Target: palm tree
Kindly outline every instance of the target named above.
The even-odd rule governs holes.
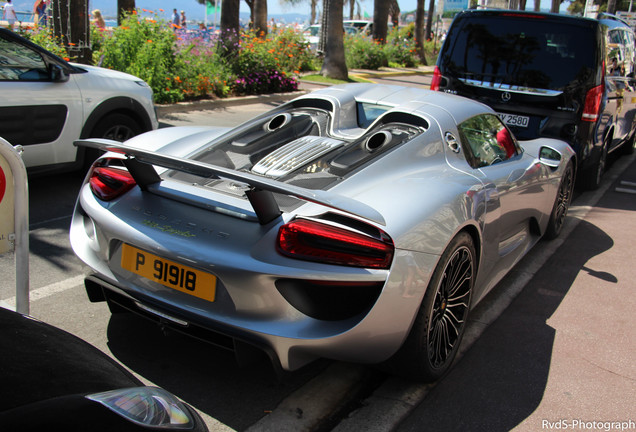
[[[373,30],[373,39],[383,44],[386,42],[388,30],[389,3],[385,0],[374,0]]]
[[[220,24],[220,34],[218,46],[223,55],[231,56],[237,52],[239,47],[239,14],[240,0],[222,0]]]
[[[257,35],[264,36],[268,33],[267,22],[267,0],[245,0],[246,4],[250,7],[251,23],[252,27],[256,30]]]
[[[87,19],[88,10],[87,1],[83,0],[59,0],[52,3],[53,23],[53,29],[54,33],[63,43],[73,60],[85,64],[92,64],[92,52],[90,44],[90,37],[89,20]]]
[[[117,12],[118,25],[120,25],[124,15],[127,14],[131,14],[136,10],[135,0],[117,0],[117,6],[118,14]]]
[[[344,4],[349,6],[349,19],[351,20],[355,19],[355,9],[356,3],[358,6],[358,10],[360,10],[360,4],[358,0],[344,0]]]
[[[331,79],[348,80],[348,72],[345,59],[344,44],[343,35],[344,31],[343,26],[343,0],[323,0],[323,13],[322,32],[326,37],[324,55],[324,59],[320,74]]]
[[[401,11],[399,6],[397,2],[397,0],[391,0],[389,3],[389,15],[394,28],[397,28],[399,24],[399,19]]]
[[[417,0],[416,14],[415,25],[415,38],[416,48],[420,61],[423,65],[427,65],[427,62],[424,49],[425,33],[424,23],[425,17],[425,0]]]
[[[432,31],[432,25],[435,6],[435,0],[430,0],[429,5],[426,23],[425,34],[425,39],[429,39],[431,35]]]

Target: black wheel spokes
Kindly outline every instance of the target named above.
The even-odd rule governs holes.
[[[572,174],[571,170],[568,170],[562,181],[559,193],[555,219],[556,224],[560,227],[564,222],[569,206],[571,200],[572,190]]]
[[[105,138],[106,138],[121,142],[125,141],[133,136],[131,129],[127,127],[122,125],[118,125],[113,127],[107,131]]]
[[[444,275],[439,285],[432,311],[428,337],[428,344],[429,360],[432,366],[438,368],[444,365],[449,358],[460,336],[468,310],[473,276],[473,268],[472,255],[466,247],[457,250],[447,264]]]

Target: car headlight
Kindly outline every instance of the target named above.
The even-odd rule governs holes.
[[[87,395],[88,399],[100,403],[114,412],[130,421],[143,426],[158,428],[183,429],[193,429],[194,421],[185,405],[168,392],[162,389],[154,387],[134,387]]]

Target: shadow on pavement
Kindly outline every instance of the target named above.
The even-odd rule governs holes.
[[[536,410],[542,400],[549,375],[556,330],[546,323],[560,305],[580,272],[587,272],[604,280],[617,281],[616,276],[598,269],[589,269],[586,265],[591,258],[612,248],[614,242],[606,233],[593,224],[582,221],[564,243],[504,312],[483,334],[466,353],[445,378],[434,387],[422,402],[396,430],[403,431],[435,430],[440,431],[483,431],[494,432],[511,430]]]
[[[248,366],[241,368],[237,365],[233,353],[192,338],[173,332],[163,333],[155,323],[129,313],[118,313],[111,317],[107,332],[109,349],[114,356],[129,369],[155,384],[172,392],[199,410],[237,431],[244,430],[275,409],[284,398],[318,374],[326,367],[326,362],[317,362],[293,373],[288,373],[281,377],[277,376],[265,355]]]

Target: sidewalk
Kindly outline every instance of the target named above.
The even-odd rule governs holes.
[[[421,402],[395,430],[400,432],[415,431],[503,431],[578,430],[593,431],[636,430],[636,323],[634,319],[636,275],[634,246],[636,242],[636,158],[631,156],[617,161],[628,165],[595,204],[586,193],[577,199],[577,207],[572,208],[572,215],[589,210],[554,254],[539,270],[503,314],[491,324],[445,378],[428,392]],[[589,207],[580,205],[587,197],[591,202]]]

